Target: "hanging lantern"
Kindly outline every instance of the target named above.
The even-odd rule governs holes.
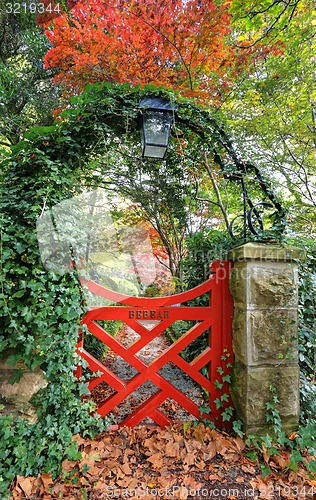
[[[141,132],[142,156],[144,158],[151,158],[164,159],[169,143],[174,114],[173,111],[177,109],[177,106],[164,99],[157,97],[153,97],[151,98],[145,98],[140,102],[140,106],[142,109],[142,116],[140,132]]]

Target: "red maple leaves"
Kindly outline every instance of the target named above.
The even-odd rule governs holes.
[[[77,2],[69,14],[63,14],[55,18],[54,25],[47,29],[46,33],[53,45],[45,57],[46,66],[61,70],[58,79],[64,82],[71,92],[80,92],[86,84],[104,81],[123,83],[129,82],[135,85],[151,84],[175,89],[186,96],[195,97],[208,102],[217,102],[230,87],[237,73],[251,61],[250,53],[241,53],[231,44],[227,43],[226,37],[230,31],[230,16],[225,8],[219,9],[212,0],[147,0],[143,2],[139,0],[94,0]],[[45,17],[39,20],[45,22]]]

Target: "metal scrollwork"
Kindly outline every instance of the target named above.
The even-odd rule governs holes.
[[[250,234],[260,237],[261,233],[263,238],[268,239],[279,237],[285,228],[286,222],[286,211],[274,190],[270,181],[263,176],[259,167],[249,161],[242,161],[239,157],[239,153],[235,150],[233,142],[222,127],[218,125],[216,121],[205,114],[200,110],[201,116],[205,117],[205,122],[209,127],[206,133],[202,125],[194,122],[186,117],[177,115],[178,122],[186,125],[190,130],[195,132],[202,139],[203,143],[209,141],[210,147],[212,151],[214,164],[219,167],[223,175],[224,179],[241,185],[242,193],[243,213],[238,215],[232,220],[228,229],[230,236],[234,239],[241,236],[245,241]],[[270,201],[263,201],[259,203],[253,203],[250,197],[247,185],[256,188],[256,195],[261,197],[259,193],[261,192],[264,199]],[[269,221],[261,216],[261,211],[268,209],[275,209],[276,211],[268,215]],[[213,132],[208,132],[211,128]]]
[[[257,209],[260,205],[265,208],[274,208],[274,204],[267,202],[261,202],[254,205],[248,197],[247,201],[251,207],[248,211],[245,209],[243,214],[236,216],[231,222],[229,229],[230,236],[234,239],[236,239],[237,235],[246,237],[247,231],[247,227],[251,233],[257,236],[264,231],[264,224],[261,215]],[[239,218],[242,222],[242,227],[238,226],[236,222]],[[233,228],[235,226],[239,227],[239,231],[234,231]],[[270,216],[273,217],[274,213]]]

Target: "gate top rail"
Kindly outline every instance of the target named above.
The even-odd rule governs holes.
[[[169,306],[182,303],[193,299],[211,290],[215,282],[216,273],[218,275],[222,265],[223,265],[222,261],[216,261],[212,263],[211,268],[214,274],[206,281],[200,285],[185,292],[184,292],[170,296],[149,298],[143,297],[133,297],[110,290],[90,280],[84,278],[80,278],[81,284],[86,284],[89,291],[99,296],[110,300],[114,302],[134,306],[142,306],[146,305],[155,307],[164,306]]]

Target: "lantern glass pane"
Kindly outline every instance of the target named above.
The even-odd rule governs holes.
[[[144,121],[144,126],[145,140],[146,144],[155,145],[155,144],[166,147],[168,146],[170,129],[171,125],[171,117],[169,113],[157,111],[150,111],[145,114]]]
[[[158,158],[163,159],[166,152],[167,147],[161,146],[154,146],[146,145],[143,152],[143,156],[145,157],[154,158]]]

